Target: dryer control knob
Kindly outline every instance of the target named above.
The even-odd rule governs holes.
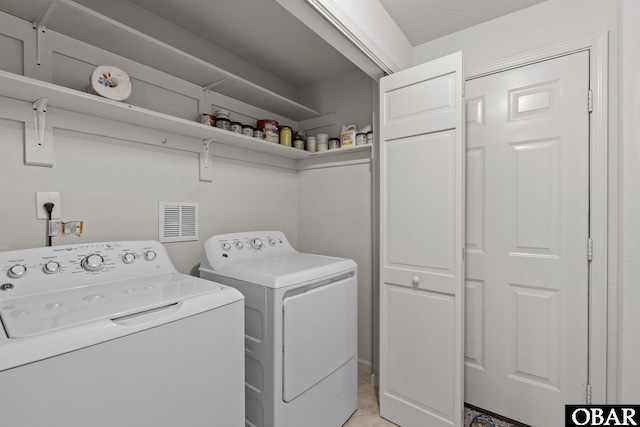
[[[154,251],[146,251],[144,255],[145,260],[150,261],[156,260],[155,259],[157,255]]]
[[[8,275],[13,278],[20,278],[25,276],[27,272],[27,267],[24,265],[20,264],[16,264],[11,267],[8,271]]]
[[[53,274],[59,272],[61,267],[59,263],[55,261],[48,261],[43,267],[43,271],[47,274]]]
[[[91,272],[100,271],[104,266],[104,258],[97,254],[93,254],[86,257],[81,261],[81,265],[84,270]]]
[[[132,264],[135,260],[135,255],[131,253],[127,253],[123,255],[122,259],[123,263],[128,264]]]
[[[272,238],[269,238],[268,242],[270,246],[274,246],[276,244],[276,240]]]
[[[222,247],[224,251],[229,251],[231,248],[231,244],[229,243],[223,243]]]
[[[250,243],[251,247],[256,250],[260,250],[261,249],[263,245],[262,241],[258,238],[255,238],[250,241]]]
[[[239,250],[242,250],[244,246],[244,243],[242,241],[238,241],[235,243],[235,247]]]

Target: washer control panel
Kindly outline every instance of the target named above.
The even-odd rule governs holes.
[[[95,243],[27,249],[14,251],[0,252],[0,300],[10,298],[94,284],[102,282],[122,280],[156,274],[176,272],[163,246],[157,241],[130,241],[123,242]]]

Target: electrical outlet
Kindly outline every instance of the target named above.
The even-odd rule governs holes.
[[[54,207],[52,213],[52,219],[61,219],[61,211],[60,192],[36,192],[36,215],[37,219],[48,219],[48,215],[47,211],[44,207],[44,204],[49,203],[53,203]]]

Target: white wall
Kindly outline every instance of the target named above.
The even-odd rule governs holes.
[[[414,48],[414,65],[460,50],[464,52],[467,69],[566,41],[605,30],[612,31],[611,50],[615,50],[615,34],[617,26],[617,8],[615,2],[596,0],[548,0],[539,4],[418,46]]]
[[[640,260],[640,128],[637,121],[640,116],[640,51],[640,30],[637,25],[640,14],[640,4],[634,0],[622,0],[620,4],[620,58],[621,80],[620,91],[621,119],[620,123],[622,171],[621,187],[622,215],[619,229],[621,253],[621,263],[620,280],[622,284],[619,297],[620,320],[620,365],[619,374],[620,396],[619,401],[623,403],[640,402],[640,334],[638,326],[640,322]]]
[[[414,51],[414,65],[460,50],[464,52],[467,70],[561,43],[604,31],[609,32],[609,259],[609,350],[607,395],[610,402],[639,402],[640,368],[637,361],[639,343],[638,333],[628,327],[633,323],[637,325],[640,302],[637,293],[637,280],[629,282],[629,277],[639,278],[638,270],[631,272],[633,258],[637,259],[639,252],[637,233],[632,239],[630,232],[640,230],[640,217],[637,213],[638,196],[637,152],[633,143],[623,141],[630,138],[618,138],[618,93],[633,93],[627,86],[633,84],[637,94],[637,83],[631,83],[637,76],[637,50],[638,34],[627,28],[638,24],[638,9],[634,2],[589,0],[549,0],[537,5],[416,47]],[[623,70],[629,81],[618,83],[618,47],[619,39],[628,43],[622,52],[630,57]],[[619,205],[624,207],[624,220],[619,223]],[[621,105],[626,109],[635,104],[629,100]],[[625,31],[620,39],[618,31],[620,25],[624,25]],[[631,138],[637,130],[625,128]],[[623,3],[628,6],[626,12],[619,7]],[[633,300],[626,297],[633,294]],[[620,179],[623,185],[617,186]],[[637,107],[637,95],[634,101]]]
[[[372,370],[372,321],[372,262],[371,213],[371,176],[368,163],[359,165],[303,171],[299,172],[299,248],[305,252],[316,253],[353,259],[358,265],[358,356],[361,368]]]
[[[358,328],[358,353],[361,368],[372,370],[373,342],[372,213],[372,178],[368,152],[362,152],[362,157],[347,165],[322,167],[300,171],[298,189],[299,211],[299,251],[337,256],[354,259],[358,265]],[[374,87],[374,81],[361,71],[357,70],[312,86],[301,88],[300,93],[302,102],[313,106],[323,113],[335,112],[341,121],[332,126],[316,129],[310,134],[323,133],[338,137],[343,124],[355,124],[359,128],[371,124]],[[322,165],[307,162],[314,168]]]
[[[0,119],[0,201],[0,223],[5,224],[0,232],[0,247],[15,249],[44,246],[46,221],[36,220],[35,191],[60,191],[63,220],[84,220],[84,233],[81,237],[65,236],[53,238],[53,244],[58,245],[117,240],[158,239],[158,201],[198,202],[199,206],[200,241],[165,244],[176,267],[181,272],[196,275],[204,240],[213,234],[255,229],[282,229],[295,244],[297,237],[297,181],[295,172],[271,167],[262,167],[238,161],[213,158],[214,178],[213,183],[199,182],[199,160],[195,154],[146,146],[102,137],[64,131],[54,131],[55,163],[53,168],[23,165],[23,124]]]

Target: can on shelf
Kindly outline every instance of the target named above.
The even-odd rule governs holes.
[[[257,121],[257,126],[262,132],[262,138],[270,142],[279,143],[278,128],[279,123],[274,120],[263,119]]]
[[[367,137],[366,133],[357,133],[356,136],[356,145],[362,145],[367,143]]]
[[[217,118],[230,119],[230,115],[229,111],[221,109],[216,111],[215,116]]]
[[[226,130],[230,130],[230,125],[231,123],[229,119],[216,117],[216,127],[219,128]]]
[[[289,147],[293,146],[292,145],[292,128],[288,126],[280,126],[279,131],[279,140],[280,144]]]
[[[337,149],[341,147],[340,140],[339,138],[330,138],[328,142],[328,149],[330,150]]]
[[[317,134],[316,136],[317,142],[316,147],[317,145],[317,150],[318,152],[323,151],[327,151],[328,149],[328,134]]]
[[[305,143],[306,147],[306,150],[310,152],[316,152],[317,146],[316,141],[316,137],[314,136],[308,136]]]
[[[214,116],[210,114],[202,114],[200,117],[200,122],[203,124],[210,126],[215,126],[215,116]]]
[[[254,130],[253,126],[249,125],[242,125],[242,134],[246,135],[247,136],[254,136]]]
[[[231,122],[230,125],[230,130],[233,132],[241,134],[242,132],[242,124],[239,122]]]

